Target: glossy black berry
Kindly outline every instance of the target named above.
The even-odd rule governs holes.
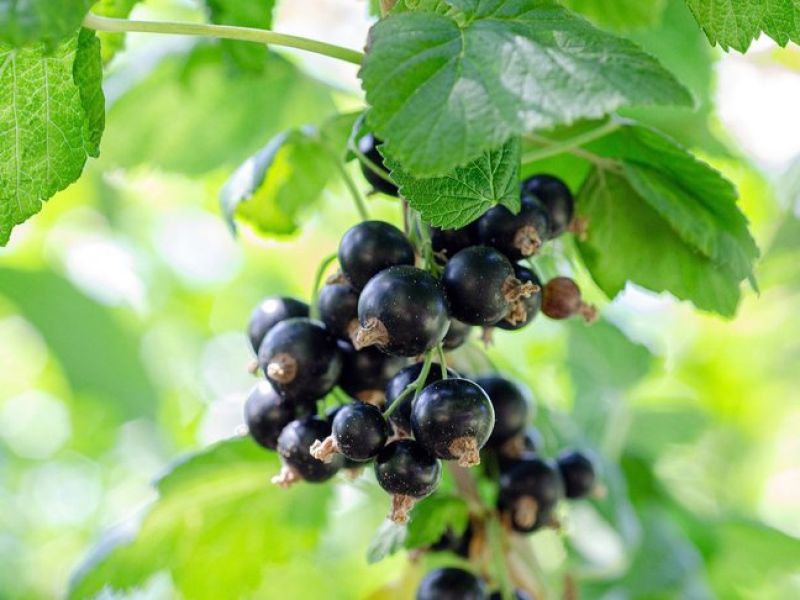
[[[540,311],[542,302],[542,284],[539,278],[531,269],[518,265],[514,265],[515,276],[520,282],[532,284],[538,289],[528,297],[523,297],[512,303],[512,307],[507,316],[497,323],[496,327],[505,330],[517,330],[521,329],[530,323]]]
[[[543,446],[541,434],[534,426],[528,426],[523,431],[509,439],[498,448],[496,450],[496,454],[499,468],[501,472],[507,471],[519,461],[535,458]]]
[[[458,252],[445,266],[442,280],[449,302],[452,316],[466,324],[486,326],[493,325],[510,313],[513,302],[532,293],[531,289],[516,279],[512,265],[506,257],[495,249],[485,246],[474,246]]]
[[[409,266],[396,266],[383,271],[370,280],[362,292],[359,301],[358,314],[361,327],[356,338],[356,346],[360,348],[375,345],[388,354],[411,357],[419,355],[440,343],[446,335],[449,324],[446,299],[439,281],[425,271]]]
[[[512,527],[516,531],[525,533],[535,531],[548,523],[552,517],[558,501],[563,492],[561,477],[555,465],[550,462],[537,457],[519,461],[501,474],[498,507],[508,518]]]
[[[522,433],[530,416],[531,402],[528,391],[518,384],[500,376],[488,376],[477,379],[476,383],[486,392],[494,408],[495,418],[494,427],[488,440],[487,445],[491,447],[498,448],[513,437]]]
[[[359,326],[357,312],[359,294],[349,283],[334,283],[323,286],[320,291],[317,304],[320,319],[336,337],[350,341],[357,331]]]
[[[267,381],[260,381],[251,391],[245,403],[244,410],[245,421],[250,435],[262,447],[274,450],[277,445],[277,440],[283,428],[298,416],[298,413],[310,412],[311,406],[298,406],[294,403],[282,399]]]
[[[258,356],[259,364],[278,393],[285,398],[300,401],[308,401],[322,397],[330,391],[336,383],[342,369],[342,358],[334,337],[321,322],[306,318],[294,318],[280,322],[267,335],[261,345]]]
[[[531,600],[529,596],[520,590],[515,590],[513,593],[513,600]],[[503,600],[501,591],[495,591],[489,596],[489,600]]]
[[[455,378],[437,381],[424,388],[419,396],[413,403],[411,421],[414,437],[430,452],[439,458],[447,460],[457,460],[460,466],[467,467],[473,466],[480,463],[479,451],[485,444],[494,426],[495,416],[491,402],[485,391],[476,383],[466,379]]]
[[[248,328],[248,335],[253,350],[257,353],[262,342],[267,333],[278,323],[287,319],[297,317],[309,317],[309,306],[303,302],[289,297],[271,297],[263,300],[251,313]]]
[[[417,591],[416,600],[485,600],[487,596],[484,582],[473,574],[460,568],[446,567],[429,572],[422,580]]]
[[[569,451],[560,455],[557,460],[557,464],[564,484],[565,496],[572,499],[583,498],[591,494],[594,489],[596,481],[596,474],[593,462],[586,454],[579,451]]]
[[[343,274],[356,290],[361,290],[371,278],[388,267],[400,265],[413,265],[415,261],[414,249],[404,233],[392,225],[382,221],[364,221],[350,228],[341,239],[338,254],[339,263]]]
[[[375,472],[378,483],[383,489],[391,494],[397,494],[420,498],[424,497],[432,493],[437,487],[441,477],[441,463],[416,441],[407,439],[393,441],[384,447],[378,454],[375,464]]]
[[[370,132],[361,138],[358,142],[359,151],[373,164],[384,171],[388,171],[385,166],[383,157],[379,152],[378,147],[382,142],[376,138]],[[398,190],[397,186],[383,178],[368,165],[361,161],[361,169],[365,178],[372,186],[376,190],[388,195],[398,196]]]
[[[557,320],[566,319],[575,315],[581,315],[587,323],[594,321],[597,317],[597,311],[595,307],[584,302],[579,288],[573,280],[567,277],[557,277],[548,281],[544,286],[542,293],[542,311],[547,317]]]
[[[310,448],[316,440],[327,438],[331,432],[331,427],[327,420],[316,417],[308,417],[290,422],[283,430],[278,438],[277,449],[283,463],[283,469],[277,477],[273,478],[273,482],[282,486],[287,486],[299,480],[304,480],[310,482],[321,482],[330,479],[344,465],[344,457],[340,455],[333,456],[330,462],[323,462],[313,457],[310,452]]]
[[[338,385],[351,396],[362,401],[382,404],[384,397],[385,387],[392,377],[401,369],[407,365],[407,359],[386,354],[374,347],[370,347],[357,351],[347,342],[340,340],[338,344],[343,358],[343,365]]]
[[[543,174],[530,177],[523,181],[521,185],[521,194],[523,199],[531,197],[537,198],[547,211],[550,225],[550,238],[556,237],[564,233],[569,227],[574,215],[574,199],[569,189],[561,179],[550,175]]]
[[[445,350],[453,350],[458,348],[466,342],[472,330],[472,326],[461,322],[456,319],[451,319],[448,331],[442,343]]]
[[[423,368],[423,363],[416,363],[402,369],[391,378],[387,384],[385,392],[385,410],[389,408],[408,386],[417,380]],[[400,432],[407,434],[411,434],[411,410],[413,394],[409,394],[401,401],[401,405],[393,411],[389,418],[390,423]],[[440,364],[433,363],[423,386],[427,386],[442,379]],[[455,378],[459,376],[448,368],[448,378]]]
[[[478,244],[477,231],[475,222],[460,229],[442,229],[434,227],[430,227],[430,234],[432,246],[434,252],[441,255],[446,259],[450,258],[460,251],[468,247]]]
[[[351,460],[361,462],[373,459],[385,445],[390,432],[388,424],[380,409],[373,405],[358,402],[344,407],[335,415],[332,426],[332,434],[339,452]]]
[[[512,261],[517,261],[536,254],[549,235],[549,223],[546,209],[534,198],[522,199],[520,211],[516,214],[512,213],[507,207],[498,205],[488,210],[477,222],[478,239],[481,244],[494,247],[505,255]]]

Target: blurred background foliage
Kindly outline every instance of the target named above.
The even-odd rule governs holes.
[[[282,491],[267,483],[278,463],[244,438],[218,443],[235,435],[251,380],[244,326],[252,307],[266,294],[308,295],[315,268],[357,216],[345,191],[335,179],[313,206],[298,197],[291,209],[304,226],[293,236],[266,240],[245,229],[234,239],[221,214],[216,194],[235,166],[279,132],[360,107],[355,68],[321,59],[225,43],[132,35],[107,68],[108,124],[101,155],[80,181],[50,201],[47,210],[16,231],[8,248],[0,249],[0,598],[60,598],[71,587],[74,598],[408,598],[431,558],[409,563],[401,554],[368,567],[365,549],[387,510],[387,501],[367,476],[352,482]],[[639,110],[635,117],[663,128],[735,180],[763,257],[757,268],[760,295],[748,290],[734,321],[701,314],[684,303],[631,288],[611,304],[601,297],[564,241],[539,261],[545,272],[571,273],[602,308],[603,319],[593,327],[539,320],[521,334],[498,334],[489,355],[496,366],[531,385],[540,406],[535,421],[544,434],[546,454],[569,444],[591,448],[602,461],[607,498],[566,507],[564,533],[543,532],[531,538],[539,575],[559,598],[567,576],[578,579],[583,598],[800,598],[800,271],[800,123],[795,115],[800,91],[800,49],[759,41],[747,56],[725,55],[709,46],[681,1],[628,2],[636,11],[598,11],[596,3],[571,0],[569,6],[643,44],[694,90],[701,110]],[[370,23],[367,2],[305,0],[278,3],[274,28],[357,47]],[[135,7],[137,18],[205,20],[209,8],[191,0],[151,0]],[[396,205],[376,196],[369,201],[373,216],[397,221]],[[469,372],[487,369],[486,359],[467,351],[460,359]],[[175,465],[175,461],[206,446],[210,448]],[[246,17],[265,26],[257,11]]]

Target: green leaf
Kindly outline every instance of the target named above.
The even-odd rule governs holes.
[[[598,117],[623,106],[654,104],[692,104],[690,94],[659,63],[630,42],[601,31],[550,0],[487,0],[481,1],[451,0],[449,10],[440,3],[423,2],[420,7],[438,11],[398,12],[378,22],[370,31],[366,58],[360,74],[370,108],[368,122],[385,143],[385,153],[397,160],[408,172],[421,177],[441,175],[480,156],[483,151],[498,147],[513,135],[589,117]]]
[[[278,132],[323,118],[335,111],[329,88],[305,75],[289,62],[274,54],[268,54],[264,73],[234,72],[226,64],[224,51],[218,46],[203,45],[188,55],[167,58],[146,79],[116,101],[109,110],[109,125],[103,159],[126,168],[151,164],[164,170],[197,175],[221,167],[238,165]]]
[[[451,495],[435,495],[417,504],[413,509],[408,527],[408,535],[405,541],[405,547],[409,549],[427,547],[437,542],[448,530],[459,536],[463,534],[469,524],[469,509],[466,503],[462,498]]]
[[[726,51],[732,48],[745,53],[752,42],[763,32],[774,40],[781,46],[785,46],[791,41],[800,43],[800,0],[685,0],[712,45],[718,44]]]
[[[402,549],[407,535],[407,526],[395,523],[387,518],[378,528],[370,541],[367,551],[367,563],[373,564],[378,562]]]
[[[16,47],[43,42],[50,48],[76,35],[83,19],[94,0],[59,0],[55,3],[51,0],[0,0],[0,44]]]
[[[599,2],[595,0],[563,0],[562,4],[568,8],[583,15],[595,24],[615,31],[624,32],[652,27],[659,23],[668,0],[616,0],[612,2]]]
[[[275,5],[275,0],[206,0],[210,13],[210,18],[213,23],[265,29],[271,29],[273,12]],[[221,40],[221,44],[227,55],[236,66],[244,70],[259,72],[263,71],[267,64],[266,59],[268,50],[265,45],[229,40]]]
[[[90,598],[104,590],[111,592],[130,590],[162,571],[168,572],[176,589],[183,597],[197,600],[250,597],[262,582],[265,569],[287,562],[294,556],[310,552],[316,547],[326,520],[327,505],[332,493],[332,486],[299,484],[290,490],[282,490],[269,484],[269,476],[279,469],[277,458],[254,444],[250,439],[240,438],[219,443],[179,464],[158,483],[159,497],[145,517],[134,539],[108,548],[101,547],[76,574],[70,594],[70,598]]]
[[[667,291],[679,298],[692,301],[698,308],[733,317],[740,298],[739,280],[687,243],[639,193],[623,175],[596,169],[590,175],[578,195],[577,208],[579,214],[590,221],[587,240],[578,243],[582,256],[596,283],[611,297],[622,291],[628,281],[657,292]]]
[[[518,137],[513,137],[498,149],[484,152],[479,158],[443,176],[426,179],[416,179],[401,168],[397,162],[388,157],[385,163],[391,170],[391,177],[398,185],[402,196],[407,199],[411,207],[417,210],[425,221],[435,226],[449,229],[462,227],[478,218],[488,209],[496,204],[503,204],[516,213],[520,206],[519,183],[520,143]]]
[[[93,33],[85,32],[63,43],[50,53],[42,43],[17,50],[0,44],[0,245],[8,241],[11,229],[39,211],[43,202],[78,179],[89,156],[97,156],[104,123],[99,47]]]

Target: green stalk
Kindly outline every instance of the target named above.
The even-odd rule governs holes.
[[[317,305],[318,303],[319,290],[325,273],[329,266],[338,258],[338,254],[334,253],[323,258],[318,267],[313,284],[312,290],[310,310],[312,317],[317,318],[319,317],[319,313]]]
[[[358,65],[362,63],[364,56],[361,52],[312,39],[255,28],[209,24],[173,22],[156,22],[109,18],[89,13],[83,21],[83,26],[89,29],[111,32],[134,32],[213,37],[279,46],[290,47],[334,58]]]
[[[409,384],[393,402],[389,408],[384,412],[384,416],[388,418],[411,393],[414,393],[415,398],[419,396],[429,375],[433,358],[433,351],[428,351],[425,355],[422,369],[419,375],[415,381]]]
[[[441,373],[442,379],[446,379],[448,378],[446,357],[443,345],[439,344],[436,348],[438,355],[440,363]]]
[[[573,150],[579,147],[606,136],[620,128],[620,124],[614,121],[609,121],[594,129],[584,133],[562,141],[554,141],[542,148],[525,153],[522,157],[522,164],[534,162]]]

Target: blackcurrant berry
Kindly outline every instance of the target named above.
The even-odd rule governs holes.
[[[534,531],[549,523],[563,490],[560,475],[556,467],[549,462],[537,457],[533,457],[518,462],[501,474],[498,507],[508,518],[512,527],[515,531],[527,533]]]
[[[265,448],[276,450],[278,437],[285,426],[302,414],[310,413],[314,408],[313,404],[301,405],[282,399],[267,381],[260,381],[251,391],[246,401],[244,409],[245,420],[250,434],[256,442]]]
[[[388,354],[411,357],[420,355],[441,342],[445,336],[449,325],[446,299],[439,281],[425,271],[409,266],[396,266],[383,271],[370,280],[362,292],[359,301],[358,314],[361,327],[356,338],[356,348],[360,348],[375,345]]]
[[[531,600],[529,596],[520,590],[515,590],[513,593],[513,600]],[[499,591],[495,591],[489,596],[489,600],[503,600],[502,593]]]
[[[353,461],[362,462],[373,459],[385,445],[390,432],[388,424],[380,409],[373,405],[359,402],[345,406],[338,410],[333,420],[331,435],[324,440],[315,442],[311,449],[311,453],[314,457],[324,461],[330,461],[332,456],[338,453]]]
[[[534,197],[522,200],[520,210],[516,215],[504,206],[496,206],[488,210],[477,222],[478,238],[481,244],[494,247],[505,255],[512,261],[517,261],[535,254],[547,238],[549,231],[549,224],[546,210]]]
[[[358,142],[359,151],[375,166],[386,171],[383,157],[379,152],[378,147],[382,142],[376,138],[372,133],[368,133],[361,138]],[[366,180],[372,185],[375,190],[391,196],[398,196],[398,188],[392,182],[388,181],[375,172],[371,167],[363,162],[361,162],[361,170]]]
[[[596,475],[594,466],[592,461],[586,454],[579,451],[569,451],[560,455],[557,460],[558,467],[564,484],[566,498],[574,499],[583,498],[591,494],[594,489],[596,481]]]
[[[305,318],[293,318],[281,322],[268,333],[261,345],[258,356],[259,364],[269,380],[281,396],[288,399],[309,401],[322,397],[330,391],[336,383],[342,369],[342,358],[335,339],[321,322]]]
[[[289,318],[309,316],[309,306],[305,303],[295,299],[286,297],[271,297],[263,300],[252,312],[248,327],[248,334],[253,350],[257,353],[262,342],[267,333],[278,323]]]
[[[335,336],[351,342],[357,332],[359,326],[357,314],[358,300],[359,294],[349,283],[332,283],[324,286],[320,291],[317,303],[320,319]]]
[[[565,319],[577,314],[583,317],[586,322],[591,322],[597,319],[597,310],[595,306],[583,302],[580,290],[576,283],[568,277],[556,277],[545,284],[542,294],[542,312],[549,318],[558,320]]]
[[[532,270],[518,265],[514,265],[515,276],[522,283],[530,283],[536,286],[537,290],[529,296],[521,298],[514,302],[508,315],[496,324],[496,327],[505,330],[517,330],[521,329],[530,323],[538,313],[541,307],[542,301],[542,285],[540,280]]]
[[[419,396],[413,403],[411,421],[414,438],[439,459],[456,460],[461,467],[470,467],[480,463],[479,451],[485,444],[494,427],[495,416],[491,401],[484,390],[471,380],[455,378],[435,382],[424,388]]]
[[[388,355],[373,347],[365,348],[357,352],[349,343],[340,340],[338,344],[343,358],[343,365],[338,385],[351,396],[361,401],[382,406],[384,402],[385,387],[392,377],[401,369],[407,365],[407,358]]]
[[[316,417],[308,417],[290,422],[283,430],[278,438],[277,449],[283,464],[281,471],[277,476],[273,477],[272,482],[283,487],[287,487],[300,480],[311,482],[321,482],[330,479],[344,465],[344,457],[340,455],[334,456],[330,462],[323,462],[313,457],[310,452],[311,445],[318,439],[324,439],[331,433],[331,427],[327,420]]]
[[[430,550],[438,552],[444,552],[448,551],[464,558],[469,558],[470,554],[470,546],[473,539],[473,533],[471,524],[468,524],[466,529],[463,534],[458,535],[449,527],[445,530],[440,539],[430,546]]]
[[[385,392],[385,410],[389,408],[408,386],[415,382],[420,375],[423,367],[423,363],[416,363],[400,370],[388,382]],[[405,434],[411,434],[411,410],[413,398],[413,394],[409,394],[401,401],[401,405],[394,410],[389,417],[390,422],[398,433]],[[441,379],[441,366],[433,362],[423,386],[427,386]],[[459,376],[448,368],[448,378],[455,378]]]
[[[505,472],[515,465],[518,461],[534,458],[540,451],[543,445],[541,434],[534,426],[527,426],[525,430],[509,439],[497,449],[496,454],[497,454],[498,466],[501,472]]]
[[[430,227],[430,233],[432,248],[435,253],[442,255],[448,259],[455,255],[459,251],[478,243],[476,225],[473,223],[459,229],[442,229],[434,227]]]
[[[513,437],[522,433],[530,416],[531,400],[527,390],[514,382],[499,376],[488,376],[477,379],[476,383],[486,392],[494,408],[495,418],[494,427],[486,445],[497,448]]]
[[[547,211],[550,225],[550,238],[555,238],[567,231],[574,216],[574,199],[569,189],[561,179],[550,175],[535,175],[524,180],[521,185],[521,194],[523,198],[534,197],[538,199]]]
[[[451,319],[448,331],[442,343],[445,350],[453,350],[458,348],[466,342],[472,330],[472,326],[461,322],[456,319]]]
[[[404,523],[408,521],[408,514],[417,499],[425,497],[435,491],[441,478],[441,463],[420,444],[414,440],[405,439],[392,442],[385,446],[378,454],[375,461],[375,475],[380,486],[392,496],[392,510],[390,518],[397,523]]]
[[[400,265],[413,265],[415,261],[414,249],[404,233],[392,225],[382,221],[364,221],[348,229],[341,240],[338,253],[340,267],[344,275],[356,290],[361,290],[371,278],[388,267]]]
[[[524,284],[516,279],[512,265],[505,256],[495,249],[485,246],[474,246],[459,252],[449,260],[444,270],[443,283],[449,301],[452,316],[466,324],[487,326],[495,324],[508,315],[512,308],[512,304],[521,298],[534,294],[535,288],[532,284]]]
[[[460,568],[446,567],[429,572],[422,580],[417,591],[416,600],[485,600],[487,596],[484,582],[473,574]]]

